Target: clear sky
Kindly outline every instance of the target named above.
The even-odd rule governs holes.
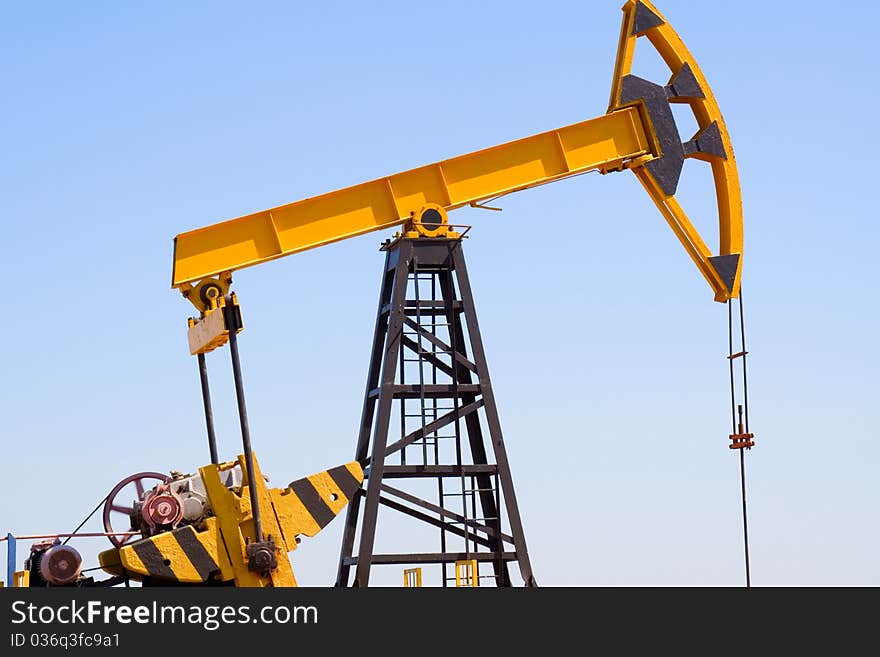
[[[3,228],[0,423],[4,483],[0,531],[21,534],[71,531],[123,477],[143,470],[194,470],[209,461],[195,358],[187,353],[186,320],[193,309],[170,285],[173,237],[180,232],[600,115],[606,111],[622,1],[508,2],[236,3],[5,2],[0,7],[0,73],[3,81],[0,216]],[[503,198],[501,213],[459,209],[451,219],[473,226],[465,250],[532,562],[539,585],[741,586],[744,582],[739,460],[728,444],[727,315],[634,178],[625,174],[584,176]],[[745,217],[744,296],[748,337],[751,426],[758,444],[746,456],[753,586],[880,586],[877,304],[872,297],[880,248],[874,167],[878,56],[869,31],[880,19],[877,3],[661,0],[656,4],[682,36],[712,85],[731,133],[742,182]],[[246,322],[240,341],[253,444],[265,472],[276,485],[343,463],[353,457],[383,259],[377,247],[392,232],[369,235],[238,272],[235,282]],[[301,585],[332,585],[343,526],[339,518],[290,556]],[[232,459],[241,449],[227,351],[209,355],[221,454]],[[712,189],[700,162],[687,162],[682,190],[699,228],[712,237]],[[75,541],[92,567],[104,538]],[[375,576],[375,583],[400,583],[398,567]],[[404,541],[379,525],[382,544]]]

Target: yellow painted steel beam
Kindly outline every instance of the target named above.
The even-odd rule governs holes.
[[[180,234],[175,239],[174,264],[172,286],[180,288],[209,276],[232,271],[370,232],[403,224],[424,205],[435,204],[449,210],[595,169],[612,170],[635,158],[649,154],[649,143],[637,109],[629,108],[604,116],[328,193]]]
[[[295,549],[299,535],[313,537],[344,509],[360,488],[364,478],[364,471],[358,462],[350,462],[293,482],[285,489],[270,489],[271,500],[280,529],[289,550]]]
[[[206,465],[199,469],[208,497],[211,508],[219,521],[219,526],[234,576],[236,587],[296,587],[297,583],[285,547],[281,542],[282,530],[272,509],[272,500],[255,455],[253,457],[254,475],[259,506],[262,511],[261,518],[265,535],[276,541],[277,567],[266,576],[252,571],[248,568],[246,545],[249,540],[254,540],[254,524],[248,479],[248,472],[243,455],[238,455],[237,463],[243,475],[241,490],[237,493],[231,490],[221,482],[220,471],[234,467],[235,462],[217,465]]]
[[[631,168],[716,295],[714,300],[724,302],[739,295],[743,253],[742,202],[736,163],[729,133],[706,78],[678,35],[650,1],[626,0],[608,113],[604,116],[285,205],[179,234],[175,239],[172,283],[204,313],[207,300],[198,298],[200,291],[211,290],[237,270],[334,242],[409,222],[418,228],[420,214],[428,207],[446,211],[597,169],[604,173]],[[712,252],[674,196],[685,158],[695,158],[710,163],[716,190],[720,241],[717,253]],[[661,86],[630,75],[637,40],[645,36],[673,72],[669,84]],[[689,103],[700,128],[687,143],[679,135],[669,103]],[[406,233],[407,237],[433,237],[423,225],[421,230]]]

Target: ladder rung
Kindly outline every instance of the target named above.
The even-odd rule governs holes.
[[[459,491],[446,493],[445,491],[442,496],[451,497],[466,497],[470,495],[470,494],[475,491],[467,490],[463,492]],[[494,490],[486,489],[488,491],[494,492]]]
[[[410,350],[414,351],[419,354],[428,354],[435,355],[440,354],[447,355],[455,352],[451,349],[435,349],[431,350],[427,349],[421,349],[421,348],[417,351],[412,349]],[[416,334],[409,334],[412,335],[418,335]],[[422,345],[417,345],[420,347]]]
[[[426,349],[417,351],[416,353],[433,354],[451,354],[455,352],[452,348],[446,349],[438,349],[430,350]],[[417,333],[411,333],[409,334],[403,334],[409,337],[421,335]]]
[[[493,487],[489,488],[482,488],[466,489],[462,491],[458,491],[446,493],[443,493],[444,496],[463,496],[471,493],[478,492],[494,492],[497,490]]]

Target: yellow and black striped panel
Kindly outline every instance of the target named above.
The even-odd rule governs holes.
[[[364,478],[363,470],[358,462],[352,462],[294,481],[286,489],[274,489],[270,491],[278,520],[289,548],[294,549],[295,545],[294,536],[301,534],[313,536],[326,526],[348,503],[360,488]]]
[[[197,532],[189,525],[170,532],[166,532],[134,543],[120,549],[120,559],[124,569],[146,576],[167,581],[185,583],[201,583],[206,581],[216,573],[222,573],[217,543],[213,538],[211,531]]]

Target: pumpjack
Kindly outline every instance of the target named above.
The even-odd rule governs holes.
[[[189,349],[198,359],[212,463],[193,476],[164,477],[150,490],[140,487],[134,505],[120,507],[132,518],[131,533],[100,557],[101,565],[110,575],[135,578],[149,584],[234,584],[240,586],[291,586],[296,584],[287,556],[303,534],[310,537],[347,506],[335,586],[368,586],[373,566],[396,564],[416,566],[406,576],[430,563],[442,566],[442,586],[453,579],[446,568],[456,564],[455,579],[477,585],[488,578],[497,586],[513,585],[510,564],[517,564],[523,585],[536,586],[461,246],[470,228],[450,223],[449,212],[462,207],[484,207],[489,200],[591,171],[603,174],[632,171],[712,290],[715,301],[728,303],[740,295],[743,248],[742,203],[733,146],[721,112],[704,74],[676,32],[651,1],[626,0],[608,108],[599,117],[176,235],[171,285],[195,306],[199,316],[189,318]],[[232,275],[239,270],[371,232],[400,228],[380,246],[386,257],[354,460],[280,489],[267,489],[251,449],[236,339],[243,326],[237,294],[231,290]],[[230,344],[244,450],[236,461],[221,464],[217,458],[205,355]],[[686,159],[698,160],[711,167],[717,202],[718,250],[710,250],[675,197]],[[439,552],[377,553],[375,549],[380,506],[430,528],[440,537]],[[669,81],[659,84],[630,74],[638,41],[650,43],[670,69]],[[670,105],[690,106],[699,129],[683,140]],[[741,423],[732,449],[753,446]],[[400,438],[389,437],[393,416],[400,425]],[[425,499],[425,490],[436,491],[434,500]]]

